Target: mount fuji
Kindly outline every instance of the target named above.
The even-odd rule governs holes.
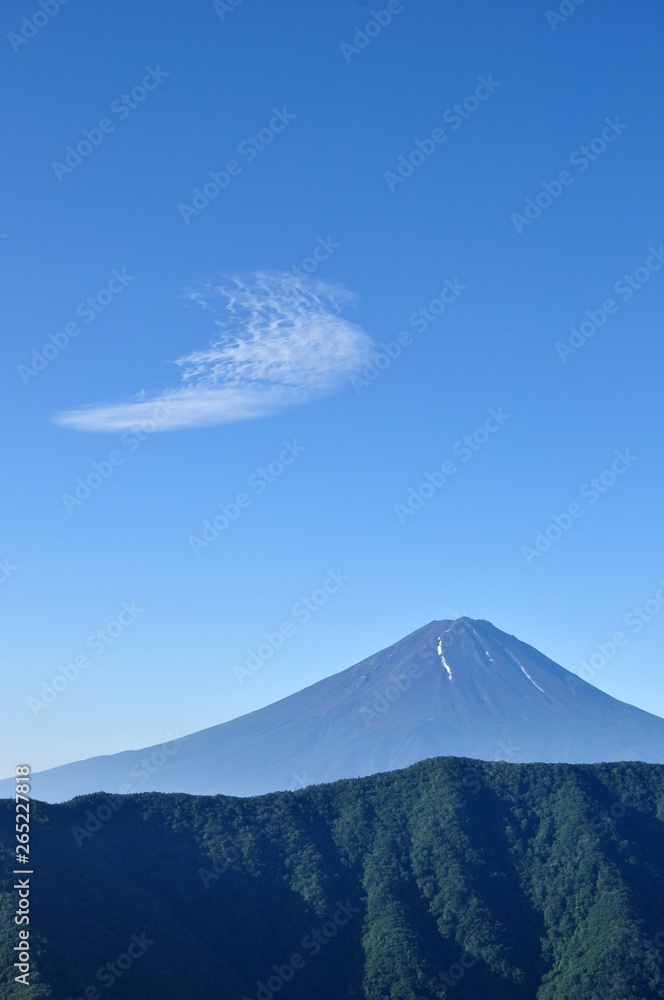
[[[161,745],[78,761],[33,774],[32,797],[53,802],[96,791],[117,794],[152,791],[248,796],[392,770],[435,756],[460,756],[487,760],[586,763],[627,760],[664,763],[664,720],[606,695],[527,644],[484,621],[466,618],[434,621],[357,664],[260,710]],[[0,797],[13,795],[14,779],[0,780]]]

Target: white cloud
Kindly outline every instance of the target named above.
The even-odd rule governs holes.
[[[181,372],[179,385],[152,395],[140,393],[132,402],[94,406],[62,412],[56,416],[56,422],[73,429],[112,432],[137,428],[147,420],[157,421],[157,429],[166,430],[232,422],[267,416],[285,407],[297,405],[338,388],[349,375],[365,366],[374,353],[374,343],[361,327],[342,317],[341,308],[354,302],[353,296],[342,288],[279,272],[254,274],[249,282],[233,278],[228,285],[211,285],[188,294],[187,298],[224,317],[215,321],[220,333],[208,348],[175,360]]]

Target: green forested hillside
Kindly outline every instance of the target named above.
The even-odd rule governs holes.
[[[297,1000],[435,1000],[641,1000],[664,997],[664,766],[633,763],[594,765],[518,765],[440,757],[397,772],[252,799],[153,794],[114,798],[90,795],[63,805],[33,805],[31,922],[32,986],[14,984],[12,949],[17,942],[11,874],[5,875],[0,914],[1,998],[105,998],[141,1000],[271,1000],[275,996]],[[0,809],[3,870],[13,870],[13,803],[4,800]]]

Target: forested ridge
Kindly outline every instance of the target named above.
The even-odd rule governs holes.
[[[30,941],[32,964],[30,987],[13,982],[16,893],[12,888],[14,861],[14,802],[0,803],[0,847],[5,874],[0,914],[1,998],[96,999],[108,995],[129,1000],[271,1000],[275,996],[293,1000],[437,1000],[645,1000],[664,997],[664,766],[635,763],[576,765],[491,763],[459,758],[435,758],[399,771],[249,799],[150,793],[126,796],[90,795],[60,805],[32,804]]]

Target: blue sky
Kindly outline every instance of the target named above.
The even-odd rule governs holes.
[[[605,691],[664,716],[662,663],[661,398],[663,263],[661,7],[655,3],[526,3],[508,5],[410,0],[372,6],[352,0],[326,5],[245,0],[236,4],[166,2],[158,6],[37,2],[6,4],[2,14],[5,159],[2,230],[6,424],[0,582],[6,666],[3,774],[25,759],[36,768],[162,741],[251,711],[363,658],[436,617],[487,617],[576,672],[595,654],[588,678]],[[49,705],[41,696],[60,677]]]

